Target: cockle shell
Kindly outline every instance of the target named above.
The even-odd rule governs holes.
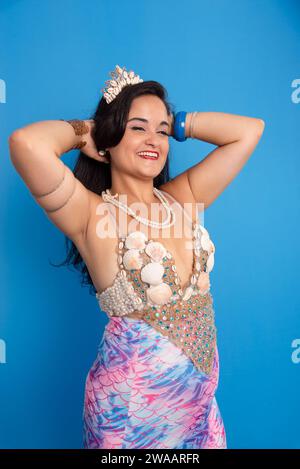
[[[209,234],[205,227],[203,225],[199,224],[199,227],[202,233],[203,234],[209,237]]]
[[[211,244],[209,236],[206,234],[202,234],[201,239],[201,245],[204,250],[209,252],[210,250]]]
[[[199,239],[195,239],[193,243],[194,250],[195,249],[200,249],[201,247],[201,240]]]
[[[145,244],[147,240],[147,236],[142,232],[140,231],[136,231],[131,233],[126,237],[125,243],[125,247],[128,249],[135,249],[142,250],[145,248]]]
[[[161,283],[164,272],[165,269],[164,269],[163,265],[158,262],[150,262],[144,266],[141,271],[141,277],[142,281],[147,283],[151,285],[157,285]]]
[[[214,264],[214,254],[213,252],[208,256],[206,264],[206,272],[210,272],[213,268]]]
[[[165,283],[161,283],[161,284],[154,286],[152,286],[146,290],[147,298],[148,300],[154,304],[159,304],[159,305],[167,303],[170,298],[172,295],[172,291],[169,285]]]
[[[206,272],[201,272],[198,279],[197,284],[198,287],[201,294],[205,294],[209,291],[210,287],[210,281],[209,274]]]
[[[199,248],[195,248],[194,250],[195,254],[195,256],[199,257],[201,253],[201,252]]]
[[[134,269],[140,269],[143,265],[143,261],[142,257],[141,257],[138,249],[128,249],[123,256],[123,262],[125,269],[129,270]]]
[[[145,251],[147,255],[151,257],[152,260],[156,262],[160,262],[166,255],[166,250],[164,246],[159,242],[156,242],[152,241],[147,244]]]
[[[190,286],[188,286],[185,290],[185,291],[182,297],[183,300],[186,301],[191,297],[193,292],[193,288]]]

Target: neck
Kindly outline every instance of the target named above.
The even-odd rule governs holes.
[[[123,182],[115,183],[113,182],[110,189],[111,194],[115,196],[116,192],[119,196],[123,195],[127,195],[127,204],[129,205],[134,202],[137,202],[147,204],[155,203],[159,202],[158,198],[155,195],[153,191],[154,187],[153,184],[153,180],[149,183],[138,183],[133,185],[132,182],[130,185]]]

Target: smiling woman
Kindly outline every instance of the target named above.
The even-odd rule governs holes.
[[[150,201],[154,201],[152,191],[152,186],[157,188],[170,180],[169,167],[169,149],[168,134],[172,132],[173,110],[173,105],[167,101],[167,92],[161,84],[155,81],[146,81],[135,85],[124,87],[121,93],[108,105],[102,97],[92,118],[95,123],[93,131],[93,137],[97,151],[105,149],[105,161],[99,163],[95,159],[87,158],[83,148],[79,153],[73,169],[74,176],[89,190],[92,197],[95,193],[101,198],[102,191],[109,189],[115,193],[115,181],[119,179],[120,175],[137,170],[141,176],[146,171],[147,158],[142,158],[136,154],[140,151],[153,151],[153,143],[143,143],[146,135],[149,139],[149,133],[156,136],[162,146],[160,151],[155,151],[159,158],[152,172],[152,177],[148,182],[148,188],[147,192],[145,184],[139,189],[139,193],[144,195],[149,192]],[[94,282],[75,241],[67,236],[66,245],[68,250],[66,260],[59,265],[72,265],[82,273],[82,283],[89,286],[91,295],[96,293]],[[135,126],[134,122],[143,122],[144,126]],[[137,167],[137,159],[144,164]],[[141,114],[150,118],[139,117]],[[128,191],[124,187],[124,194]]]
[[[213,300],[210,290],[210,276],[215,260],[215,246],[207,229],[199,223],[197,202],[203,200],[206,207],[234,177],[250,155],[262,134],[262,122],[257,119],[221,113],[198,113],[188,114],[185,122],[183,113],[173,114],[163,85],[155,81],[133,82],[122,72],[122,79],[111,80],[91,119],[84,121],[49,121],[31,124],[10,138],[12,161],[36,200],[44,209],[48,217],[66,236],[71,245],[65,264],[71,264],[80,269],[103,311],[109,318],[95,359],[86,377],[83,419],[83,443],[85,448],[153,448],[178,449],[227,448],[226,435],[222,417],[215,397],[219,376],[219,359]],[[192,136],[220,145],[210,155],[172,180],[169,176],[169,136],[180,140]],[[76,148],[81,149],[73,171],[58,159],[64,152]],[[191,204],[192,210],[186,209],[185,203]]]

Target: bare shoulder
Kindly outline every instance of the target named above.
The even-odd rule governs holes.
[[[183,172],[174,178],[159,186],[158,188],[168,193],[175,198],[178,202],[182,203],[187,202],[196,202],[192,193],[189,182],[186,172]]]
[[[184,207],[186,203],[188,205],[192,204],[193,208],[193,213],[196,208],[196,201],[191,190],[189,182],[187,177],[186,172],[184,172],[173,179],[159,186],[158,189],[165,191],[169,194]],[[199,212],[199,207],[198,210]],[[194,219],[194,214],[193,217]]]

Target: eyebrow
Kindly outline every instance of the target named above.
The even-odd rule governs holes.
[[[139,117],[135,117],[130,119],[126,122],[129,122],[133,120],[137,120],[148,123],[149,121],[147,119]],[[167,125],[169,128],[169,123],[165,121],[160,121],[162,122],[158,125]]]

